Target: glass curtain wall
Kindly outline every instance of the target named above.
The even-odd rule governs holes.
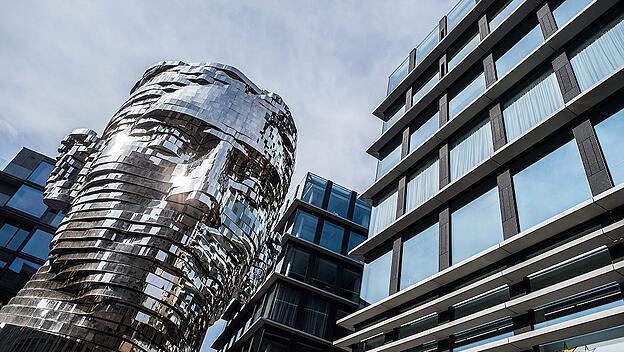
[[[308,174],[304,187],[301,198],[301,200],[318,207],[322,207],[323,200],[325,191],[327,185],[325,180],[318,177],[312,174]]]
[[[503,6],[499,8],[495,13],[494,13],[487,17],[491,19],[489,25],[490,31],[493,31],[517,9],[525,0],[507,0]]]
[[[595,125],[595,130],[607,164],[613,180],[616,185],[624,182],[624,120],[624,107],[613,100],[611,104],[618,104],[615,112],[612,111],[606,112],[606,116],[600,116],[603,120]]]
[[[560,0],[554,6],[552,12],[558,27],[561,28],[567,24],[571,19],[588,5],[592,0]]]
[[[392,256],[392,251],[390,250],[368,264],[365,264],[362,280],[361,297],[364,301],[370,304],[374,303],[388,296],[389,294],[390,275]]]
[[[436,65],[431,71],[430,69],[428,74],[422,76],[427,78],[426,80],[414,85],[413,89],[412,100],[412,106],[417,104],[426,94],[430,92],[433,87],[439,82],[439,72]]]
[[[537,21],[529,21],[521,25],[514,30],[515,35],[502,42],[494,51],[495,65],[498,79],[505,76],[508,72],[525,58],[542,43],[544,42],[544,37]]]
[[[371,224],[369,234],[369,236],[374,236],[389,225],[396,219],[397,201],[397,189],[395,189],[390,192],[378,202],[377,206],[373,206],[371,214]]]
[[[478,29],[474,28],[474,29],[469,31],[460,39],[459,43],[456,47],[449,49],[449,58],[447,64],[449,72],[458,65],[471,51],[479,45],[480,39]]]
[[[451,95],[448,103],[449,119],[453,118],[467,107],[471,103],[484,92],[486,88],[485,77],[483,71],[475,71],[464,78],[464,82],[458,84],[458,90]]]
[[[403,289],[428,277],[438,272],[439,268],[439,225],[436,223],[423,230],[404,242],[402,251],[401,262],[400,289]]]
[[[490,124],[489,117],[484,117],[478,124],[471,128],[468,132],[452,142],[450,152],[450,163],[451,181],[455,181],[475,166],[484,160],[493,153],[494,149]]]
[[[427,140],[438,130],[439,126],[439,112],[437,111],[428,110],[418,119],[410,127],[411,131],[409,144],[410,152],[415,150]]]

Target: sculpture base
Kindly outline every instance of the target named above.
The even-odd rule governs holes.
[[[0,329],[0,351],[7,352],[93,352],[98,351],[81,342],[73,340],[63,336],[55,335],[30,328],[11,325],[8,324]]]

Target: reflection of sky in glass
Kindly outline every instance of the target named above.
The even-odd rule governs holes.
[[[449,101],[449,114],[450,118],[454,117],[465,108],[483,92],[485,91],[485,77],[483,72],[472,81],[460,92]]]
[[[515,9],[519,7],[519,5],[525,0],[509,0],[505,6],[505,7],[500,10],[493,18],[489,23],[490,31],[494,31]]]
[[[495,63],[498,77],[502,77],[530,53],[540,44],[544,41],[540,27],[537,25],[506,52],[497,59]]]
[[[527,168],[513,176],[520,226],[521,231],[527,229],[591,197],[591,194],[577,146],[576,142],[572,140]]]
[[[390,251],[369,264],[365,264],[362,281],[361,296],[364,301],[372,304],[388,296],[389,292],[390,275],[390,271],[392,256],[392,251]]]
[[[610,117],[595,126],[595,129],[609,169],[615,184],[618,184],[624,182],[624,108]]]
[[[428,81],[423,84],[418,90],[415,90],[412,96],[412,105],[416,105],[422,98],[425,95],[438,83],[439,79],[439,72],[435,71]]]
[[[344,234],[344,228],[343,228],[328,221],[325,221],[323,227],[319,244],[323,247],[338,253],[342,252],[341,251]]]
[[[617,301],[608,303],[595,307],[580,311],[570,314],[554,319],[535,324],[534,327],[535,329],[539,329],[574,319],[585,316],[617,307],[624,305],[624,301],[619,300]]]
[[[460,0],[460,2],[451,10],[447,16],[447,29],[449,32],[458,24],[475,5],[475,0]]]
[[[401,269],[401,276],[400,288],[403,289],[432,275],[438,272],[439,264],[439,227],[437,223],[403,243],[403,247]]]
[[[453,212],[451,216],[451,247],[452,263],[455,264],[473,255],[502,241],[502,225],[498,194],[497,188],[495,187],[465,206]]]
[[[318,221],[317,217],[302,211],[298,210],[296,219],[294,224],[293,231],[292,235],[313,242],[315,238],[315,235]]]
[[[452,70],[458,64],[479,44],[480,38],[478,33],[477,33],[448,61],[448,71]]]
[[[562,4],[552,11],[556,22],[559,28],[563,27],[564,25],[591,2],[591,0],[565,0]]]
[[[427,121],[425,122],[414,131],[412,133],[410,136],[410,152],[416,149],[431,136],[436,132],[439,126],[439,111],[432,115],[434,116],[429,117]]]

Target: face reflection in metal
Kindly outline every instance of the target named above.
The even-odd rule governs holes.
[[[260,89],[235,68],[219,64],[186,64],[182,62],[162,62],[150,67],[131,91],[130,97],[112,118],[101,137],[91,130],[75,130],[62,141],[56,166],[47,184],[45,199],[48,205],[67,213],[52,242],[49,260],[9,304],[0,310],[0,343],[8,341],[7,326],[66,338],[83,344],[88,351],[198,351],[206,330],[220,315],[233,298],[243,299],[261,282],[272,264],[280,239],[270,231],[289,187],[295,158],[296,128],[288,108],[279,96]],[[12,332],[16,336],[29,335]]]

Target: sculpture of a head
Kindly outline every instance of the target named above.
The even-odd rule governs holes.
[[[235,68],[219,64],[187,64],[180,62],[161,62],[149,68],[131,91],[131,96],[111,119],[101,137],[91,130],[75,130],[62,141],[56,166],[46,186],[45,201],[51,207],[62,210],[67,214],[52,241],[50,258],[25,287],[0,313],[0,321],[19,326],[27,326],[80,340],[105,349],[125,351],[193,351],[197,349],[207,328],[217,319],[232,299],[252,289],[270,264],[272,246],[280,240],[270,231],[289,186],[295,158],[296,128],[288,108],[279,96],[261,90]]]

